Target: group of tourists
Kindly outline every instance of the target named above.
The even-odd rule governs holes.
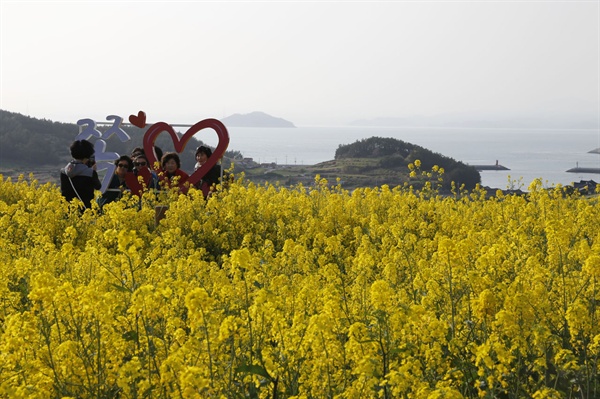
[[[189,175],[181,169],[181,161],[179,155],[175,152],[163,153],[159,147],[154,146],[155,157],[160,160],[160,168],[150,164],[143,148],[135,148],[130,156],[122,155],[115,162],[115,171],[107,188],[98,200],[98,204],[101,208],[106,204],[121,198],[125,191],[136,192],[135,187],[128,187],[138,180],[138,176],[144,177],[147,181],[145,189],[156,190],[178,188],[180,192],[185,193],[192,187],[201,190],[206,198],[221,180],[222,174],[221,166],[217,163],[205,174],[201,180],[192,186],[188,183]],[[72,159],[61,171],[60,176],[61,192],[68,202],[77,197],[82,203],[85,208],[90,208],[94,197],[95,190],[99,190],[102,185],[99,179],[94,155],[95,153],[93,144],[86,140],[78,140],[73,142],[70,148]],[[212,155],[212,150],[208,147],[203,145],[196,149],[195,158],[196,162],[195,166],[196,170],[206,163]],[[128,180],[127,176],[135,176],[134,180]]]

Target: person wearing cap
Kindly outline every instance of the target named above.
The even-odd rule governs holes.
[[[145,153],[144,149],[140,147],[137,147],[133,149],[130,155],[130,158],[133,160],[139,156],[140,155],[144,155]]]
[[[141,147],[137,147],[133,149],[131,153],[130,158],[135,161],[135,159],[139,156],[143,156],[147,158],[145,152],[145,150]],[[162,158],[163,154],[163,152],[161,148],[155,145],[154,146],[154,152],[156,156],[156,159],[160,162]],[[154,170],[155,169],[161,169],[156,165],[152,165],[148,164],[148,168],[149,167]]]

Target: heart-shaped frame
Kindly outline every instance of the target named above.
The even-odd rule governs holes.
[[[215,119],[210,118],[198,122],[192,126],[185,132],[181,138],[178,137],[172,126],[164,122],[159,122],[152,125],[147,131],[144,136],[143,147],[149,162],[152,165],[159,161],[154,150],[155,142],[158,136],[163,132],[168,132],[174,144],[175,152],[181,153],[191,138],[197,133],[204,129],[209,128],[213,129],[216,133],[219,140],[217,146],[205,164],[204,164],[189,176],[187,182],[195,186],[222,157],[228,147],[230,139],[228,132],[223,123]]]

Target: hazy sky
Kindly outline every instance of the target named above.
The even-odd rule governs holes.
[[[600,1],[406,1],[316,2],[82,1],[0,1],[1,25],[0,61],[1,109],[41,118],[73,123],[86,117],[103,122],[108,114],[126,117],[143,109],[151,122],[190,123],[209,117],[221,118],[230,114],[260,111],[295,122],[296,126],[343,125],[357,119],[455,114],[468,118],[479,115],[510,116],[584,114],[600,120]]]

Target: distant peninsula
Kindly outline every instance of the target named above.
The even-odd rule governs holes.
[[[227,126],[232,127],[287,127],[294,128],[295,126],[293,123],[282,118],[274,117],[263,112],[253,112],[248,114],[235,114],[222,118],[220,121]]]
[[[509,128],[532,129],[597,129],[597,117],[586,115],[557,115],[545,117],[525,116],[471,115],[460,114],[450,115],[413,116],[401,117],[378,117],[370,119],[365,119],[355,120],[348,123],[349,126],[368,127],[420,127],[443,128]]]

